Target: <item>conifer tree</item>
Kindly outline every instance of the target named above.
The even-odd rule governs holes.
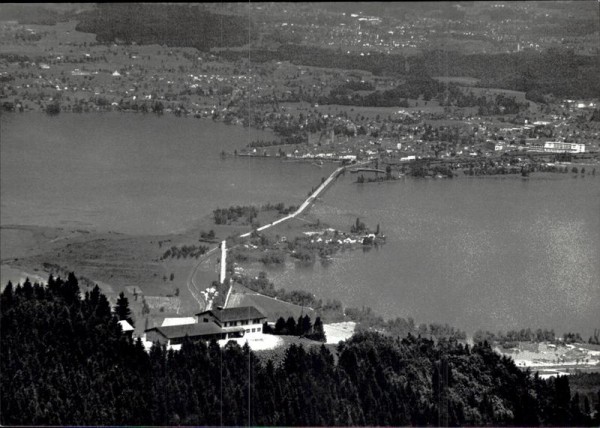
[[[3,311],[7,309],[12,305],[13,301],[14,292],[13,291],[13,285],[11,281],[9,280],[6,287],[5,288],[2,293],[1,300],[1,307]]]
[[[310,333],[312,329],[312,325],[309,315],[304,315],[306,316],[302,317],[299,323],[301,326],[301,335],[305,335]]]
[[[310,334],[306,337],[316,341],[326,342],[326,338],[322,322],[320,318],[321,317],[317,317],[314,324],[313,328],[313,332]]]
[[[33,295],[33,287],[28,277],[27,277],[22,287],[22,290],[23,294],[26,299],[31,299]]]
[[[293,317],[290,316],[287,320],[286,323],[285,328],[286,332],[283,334],[292,335],[296,334],[296,322]]]
[[[277,321],[275,325],[275,329],[274,333],[278,335],[282,334],[286,334],[284,332],[286,327],[286,323],[283,317],[280,317]]]
[[[121,292],[117,300],[115,308],[115,313],[119,320],[125,320],[129,322],[129,323],[133,325],[133,322],[131,318],[131,312],[129,306],[128,300],[125,296],[123,292]]]

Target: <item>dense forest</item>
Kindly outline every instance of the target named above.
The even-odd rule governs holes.
[[[96,9],[78,15],[79,23],[75,29],[84,32],[95,33],[98,42],[103,43],[118,42],[144,44],[157,44],[178,47],[194,47],[201,51],[206,51],[219,46],[228,47],[245,45],[257,34],[247,17],[241,16],[214,14],[206,11],[204,7],[181,4],[106,3],[99,3]]]
[[[495,55],[485,54],[461,55],[453,52],[439,51],[426,52],[422,58],[425,69],[433,76],[467,76],[481,79],[481,86],[501,88],[526,92],[536,91],[543,94],[552,94],[557,97],[596,98],[600,96],[600,83],[597,75],[600,64],[598,57],[575,55],[573,51],[553,48],[543,52],[528,51]]]
[[[270,360],[264,361],[247,347],[230,344],[221,349],[215,342],[208,344],[185,341],[177,353],[155,345],[147,354],[140,341],[135,341],[122,333],[107,299],[96,287],[82,296],[75,276],[71,273],[66,280],[50,277],[47,286],[26,282],[15,287],[9,283],[1,294],[1,424],[6,425],[179,425],[420,425],[597,425],[600,421],[592,419],[589,401],[571,393],[568,376],[545,381],[517,368],[510,358],[498,356],[486,342],[470,347],[454,341],[434,341],[410,335],[404,338],[394,338],[376,333],[359,333],[332,352],[326,346],[306,348],[291,344],[277,366]]]
[[[477,96],[471,91],[454,83],[442,83],[430,77],[425,73],[418,76],[409,75],[403,83],[391,89],[383,90],[373,90],[365,95],[365,89],[351,89],[353,85],[346,84],[333,88],[329,94],[311,98],[304,95],[303,100],[323,105],[332,104],[371,107],[409,107],[408,99],[417,99],[422,98],[425,102],[425,106],[432,99],[437,99],[442,106],[470,107],[478,107],[478,115],[484,116],[488,115],[515,114],[528,109],[528,103],[518,103],[514,97],[506,96],[502,94],[486,97],[485,95]],[[533,90],[526,93],[527,99],[545,104],[545,99],[539,90]]]
[[[335,88],[327,95],[320,96],[317,100],[319,104],[332,104],[351,105],[373,107],[409,107],[407,98],[416,99],[422,97],[426,102],[436,97],[442,99],[446,85],[439,82],[426,75],[416,76],[412,75],[407,78],[405,82],[392,89],[382,91],[377,90],[365,95],[355,92],[346,85]]]

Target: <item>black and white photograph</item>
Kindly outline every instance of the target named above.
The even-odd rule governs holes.
[[[600,0],[508,1],[423,1],[419,2],[0,3],[0,426],[393,426],[546,426],[577,427],[600,426]]]

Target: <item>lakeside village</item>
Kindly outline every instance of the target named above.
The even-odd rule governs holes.
[[[195,49],[149,45],[99,44],[93,34],[78,32],[73,21],[52,26],[5,23],[0,25],[0,102],[3,111],[23,112],[44,111],[49,114],[99,112],[142,113],[194,118],[273,131],[273,140],[249,142],[246,147],[224,155],[279,157],[289,161],[308,161],[317,164],[328,160],[346,162],[377,161],[384,178],[389,164],[394,178],[401,174],[448,178],[461,169],[471,175],[553,170],[565,173],[568,163],[597,164],[600,130],[600,109],[596,98],[565,98],[484,86],[480,80],[454,77],[434,77],[410,71],[419,68],[405,58],[402,74],[377,74],[372,71],[299,65],[284,59],[252,62],[220,51],[200,52]],[[584,174],[591,174],[594,169],[587,166]],[[37,37],[22,37],[26,33]]]
[[[587,174],[595,174],[595,166],[599,161],[597,140],[584,143],[569,142],[563,131],[566,125],[558,117],[553,121],[541,121],[501,127],[485,125],[482,118],[468,118],[464,121],[472,127],[472,132],[481,142],[462,146],[459,142],[453,144],[447,141],[463,141],[470,131],[449,126],[434,129],[425,123],[398,127],[396,136],[379,137],[379,130],[369,134],[359,135],[352,121],[345,122],[346,128],[342,133],[336,133],[333,129],[326,133],[307,133],[307,144],[280,145],[275,142],[253,141],[247,148],[231,153],[222,153],[223,156],[278,157],[288,161],[310,161],[319,166],[324,161],[340,162],[350,166],[358,162],[368,162],[371,167],[348,169],[353,173],[368,172],[375,173],[375,177],[360,174],[357,179],[358,183],[392,180],[408,175],[418,177],[452,178],[461,173],[469,175],[521,174],[526,177],[532,172],[586,173],[585,166],[577,168],[577,164],[588,165]],[[418,113],[410,113],[398,109],[397,114],[418,118]],[[574,108],[595,107],[594,103],[580,104]]]

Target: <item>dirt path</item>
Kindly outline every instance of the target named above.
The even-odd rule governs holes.
[[[206,308],[207,303],[204,299],[200,293],[201,289],[194,283],[194,278],[201,264],[207,260],[213,252],[215,252],[219,248],[218,246],[211,249],[201,256],[198,261],[192,269],[190,273],[186,282],[189,291],[192,296],[197,302],[199,306],[200,312]]]

